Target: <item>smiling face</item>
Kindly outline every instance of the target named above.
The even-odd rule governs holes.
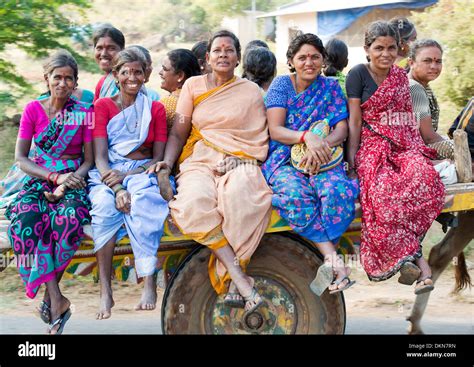
[[[110,37],[106,36],[107,37],[100,37],[94,49],[94,54],[96,62],[104,73],[109,73],[112,68],[112,60],[117,53],[121,50],[120,46],[116,43]]]
[[[436,47],[426,47],[418,50],[416,55],[415,60],[409,60],[410,72],[413,78],[418,81],[425,85],[434,80],[439,76],[442,70],[442,53],[440,49]]]
[[[55,98],[64,99],[69,97],[73,92],[77,84],[77,82],[75,78],[73,69],[69,66],[65,66],[63,67],[59,67],[54,69],[50,74],[45,76],[46,83],[51,94],[51,97]]]
[[[116,80],[118,80],[121,92],[131,95],[137,95],[139,91],[144,83],[145,79],[145,74],[141,63],[137,61],[128,63],[124,63],[120,69],[116,73],[114,70],[114,76]]]
[[[184,82],[184,72],[179,72],[177,73],[171,64],[171,62],[168,56],[165,56],[162,62],[162,67],[159,73],[162,80],[160,88],[171,93],[181,87]]]
[[[388,36],[381,36],[376,38],[374,42],[369,46],[363,46],[370,60],[371,65],[380,70],[387,70],[391,68],[395,61],[397,56],[398,49],[396,40],[392,37]]]
[[[322,68],[323,62],[323,55],[319,52],[317,48],[312,45],[308,44],[303,44],[298,51],[290,61],[290,63],[294,68],[299,79],[307,81],[311,81],[315,80],[320,73]]]
[[[238,64],[239,60],[239,56],[235,47],[233,39],[229,37],[216,37],[212,43],[211,47],[210,52],[206,54],[206,59],[210,66],[213,71],[218,73],[227,74],[233,73]]]

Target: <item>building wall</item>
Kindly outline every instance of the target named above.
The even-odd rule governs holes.
[[[411,12],[419,12],[424,10],[412,11],[404,8],[387,10],[379,9],[375,9],[358,19],[349,27],[335,36],[343,41],[348,45],[349,51],[349,64],[347,70],[354,65],[361,63],[366,62],[365,53],[363,47],[365,30],[368,24],[377,20],[388,20],[394,17],[410,17]],[[276,45],[276,55],[278,63],[286,63],[286,52],[288,47],[290,28],[293,27],[304,32],[317,33],[317,17],[315,12],[311,13],[277,16]]]
[[[392,9],[388,10],[380,9],[375,9],[358,19],[345,30],[336,35],[337,38],[343,41],[348,45],[349,53],[349,63],[347,69],[348,70],[353,66],[357,64],[367,62],[365,52],[363,47],[364,45],[364,34],[368,24],[377,20],[389,20],[395,17],[405,17],[410,18],[411,10],[407,9],[403,9]]]
[[[317,29],[317,20],[316,13],[312,11],[312,13],[277,16],[276,45],[276,56],[279,63],[286,63],[286,54],[290,39],[289,38],[291,31],[299,30],[305,33],[315,33]]]
[[[240,42],[243,48],[249,42],[257,38],[257,21],[255,17],[259,15],[263,14],[263,12],[255,12],[255,15],[251,12],[244,12],[245,14],[240,16],[231,18],[225,17],[221,23],[221,27],[225,29],[229,30],[236,34]]]

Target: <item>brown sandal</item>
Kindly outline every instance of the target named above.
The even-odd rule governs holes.
[[[417,266],[411,262],[406,262],[401,266],[400,271],[400,277],[398,278],[398,282],[405,285],[411,285],[420,277],[421,271],[418,266]]]

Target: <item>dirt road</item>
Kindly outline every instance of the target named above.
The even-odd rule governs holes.
[[[111,320],[96,321],[94,315],[98,302],[99,286],[90,279],[63,280],[64,293],[74,304],[74,312],[65,330],[65,334],[161,334],[160,307],[153,311],[134,311],[133,307],[139,299],[142,285],[114,282],[114,295],[116,304]],[[412,287],[399,285],[395,277],[383,283],[370,283],[362,269],[355,268],[351,277],[358,283],[345,293],[347,316],[346,334],[405,334],[408,324],[405,320],[411,309],[415,298]],[[474,334],[474,300],[469,289],[457,295],[450,294],[454,284],[454,271],[450,267],[438,281],[429,302],[422,325],[427,334]],[[16,269],[10,268],[0,274],[0,333],[11,334],[41,334],[47,328],[33,312],[39,300],[30,300],[23,296]],[[159,289],[159,306],[163,292]]]

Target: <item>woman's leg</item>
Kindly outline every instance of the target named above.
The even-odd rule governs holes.
[[[328,290],[331,291],[345,287],[350,281],[347,277],[350,275],[350,267],[345,267],[344,262],[340,255],[338,255],[334,245],[332,242],[319,242],[315,244],[317,248],[325,258],[325,264],[329,264],[332,268],[335,278],[333,282],[328,286]]]
[[[434,289],[434,284],[431,278],[432,274],[431,269],[428,263],[425,258],[422,256],[415,260],[417,266],[420,268],[421,272],[415,287],[415,294],[419,294],[423,293],[428,292]]]
[[[94,240],[96,256],[99,270],[100,288],[100,304],[99,309],[96,315],[97,320],[110,318],[111,314],[111,309],[114,305],[111,282],[113,265],[112,264],[115,245],[117,238],[117,234],[124,221],[124,215],[115,208],[115,195],[113,191],[104,184],[97,184],[91,187],[89,195],[92,203],[92,209],[90,213],[92,217],[92,229]]]
[[[96,256],[99,268],[100,290],[100,305],[98,313],[96,315],[96,320],[107,319],[111,317],[111,309],[115,304],[113,299],[113,295],[111,283],[112,275],[112,264],[114,251],[116,240],[115,234],[103,247],[96,252]]]
[[[70,301],[65,297],[61,294],[57,280],[54,278],[46,283],[47,290],[50,298],[51,304],[50,310],[51,314],[51,323],[58,319],[63,313],[67,311],[70,306]],[[60,326],[61,325],[57,324],[48,332],[51,334],[56,334]]]
[[[218,259],[224,266],[228,272],[231,279],[237,289],[244,299],[248,299],[245,305],[245,309],[248,310],[254,308],[257,304],[262,302],[261,297],[257,294],[251,298],[254,285],[254,279],[248,276],[244,273],[234,252],[230,245],[226,245],[218,249],[212,251]]]
[[[169,212],[168,204],[161,195],[157,183],[157,178],[153,175],[140,174],[128,177],[123,183],[126,187],[127,191],[131,194],[131,208],[130,215],[125,215],[125,224],[130,240],[135,259],[135,268],[139,277],[143,277],[145,282],[142,295],[140,302],[136,305],[135,310],[151,310],[155,309],[157,296],[156,287],[156,278],[157,254],[158,249],[164,228],[164,224]]]
[[[45,281],[54,267],[52,263],[54,255],[53,242],[51,234],[50,218],[45,212],[47,209],[47,204],[41,194],[33,188],[29,187],[29,189],[21,191],[15,202],[7,210],[6,217],[11,220],[8,229],[8,236],[16,257],[19,274],[26,288],[26,295],[30,298],[34,298],[40,287]]]
[[[140,302],[135,306],[135,310],[154,310],[156,307],[157,294],[156,287],[157,287],[156,282],[156,271],[154,274],[150,275],[144,277],[144,287],[141,298]]]

